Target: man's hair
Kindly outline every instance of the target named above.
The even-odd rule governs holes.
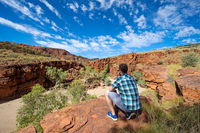
[[[128,69],[128,68],[127,64],[120,64],[119,66],[119,70],[123,73],[127,73]]]

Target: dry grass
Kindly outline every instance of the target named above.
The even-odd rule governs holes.
[[[14,52],[11,50],[4,49],[0,49],[0,65],[11,65],[15,64],[16,65],[20,64],[35,63],[50,61],[53,61],[60,60],[55,58],[44,56],[31,54],[23,53],[18,53]]]

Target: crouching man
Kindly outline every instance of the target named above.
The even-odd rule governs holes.
[[[141,108],[141,107],[138,90],[135,79],[127,73],[128,69],[128,66],[125,64],[120,64],[119,67],[119,77],[117,77],[115,81],[112,85],[112,88],[109,89],[106,94],[106,98],[110,111],[111,112],[108,112],[107,116],[114,120],[117,120],[118,118],[118,110],[121,110],[125,115],[127,120],[131,119],[132,116],[136,115]],[[117,92],[116,90],[118,90],[118,94]]]

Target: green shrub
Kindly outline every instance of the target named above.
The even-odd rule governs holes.
[[[163,65],[165,63],[162,61],[157,62],[158,65]]]
[[[85,96],[86,96],[85,87],[82,81],[80,80],[73,80],[68,87],[68,91],[71,96],[71,102],[74,103],[79,103],[79,102],[84,100]]]
[[[134,71],[133,74],[136,79],[137,83],[138,84],[143,87],[146,87],[146,82],[143,76],[142,72],[138,71]]]
[[[17,117],[17,125],[18,129],[27,127],[28,125],[33,124],[36,128],[37,132],[42,132],[42,129],[39,122],[41,122],[40,121],[44,115],[54,110],[60,109],[65,106],[67,105],[67,97],[63,95],[57,95],[55,91],[48,93],[50,94],[44,94],[45,90],[41,85],[37,84],[32,88],[32,91],[26,95],[23,96],[22,99],[23,104],[21,108],[18,110]]]
[[[185,67],[189,66],[194,67],[198,64],[199,60],[199,58],[200,58],[198,54],[194,53],[190,53],[184,56],[182,56],[182,66]]]
[[[59,69],[55,67],[46,67],[46,74],[47,74],[49,78],[55,82],[55,88],[62,88],[63,87],[63,83],[66,79],[67,75],[67,71],[65,71],[62,69],[61,68]]]
[[[143,76],[142,72],[138,71],[134,71],[133,74],[136,79],[137,80],[141,78],[142,76],[143,78]]]
[[[95,99],[98,98],[94,95],[91,95],[87,94],[84,99],[85,100]]]
[[[103,71],[100,72],[100,76],[99,74],[101,80],[105,81],[106,79],[109,75],[109,66],[110,65],[106,64]]]
[[[105,84],[106,86],[110,86],[111,85],[111,81],[110,78],[107,77],[105,80]]]

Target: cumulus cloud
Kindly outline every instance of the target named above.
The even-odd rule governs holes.
[[[5,19],[1,17],[0,18],[0,24],[10,27],[16,30],[31,34],[35,36],[44,37],[52,37],[50,34],[39,30],[26,25],[22,25],[17,23],[15,23],[9,20]]]
[[[42,3],[50,10],[58,17],[61,18],[61,16],[59,12],[50,4],[49,5],[48,1],[44,0],[40,0],[41,4]]]
[[[192,26],[188,26],[190,27],[185,27],[182,29],[177,33],[176,34],[175,39],[182,37],[187,37],[192,35],[199,34],[200,36],[200,29],[196,29]]]
[[[155,33],[151,32],[144,32],[140,34],[137,34],[133,32],[124,32],[120,34],[119,33],[118,38],[119,38],[123,40],[124,42],[124,46],[127,47],[131,47],[129,48],[133,47],[140,48],[146,46],[148,46],[152,44],[162,42],[163,39],[165,34],[162,32]]]
[[[136,24],[137,22],[138,27],[143,29],[146,28],[146,17],[145,19],[144,15],[141,15],[139,18],[135,19]]]

